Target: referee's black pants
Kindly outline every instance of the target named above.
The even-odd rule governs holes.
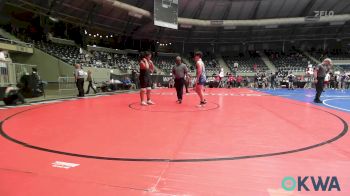
[[[76,85],[78,89],[79,94],[77,95],[80,97],[84,97],[84,78],[80,78],[78,79],[77,80]]]
[[[175,79],[175,87],[177,92],[177,96],[178,100],[182,100],[183,96],[183,88],[185,83],[185,79],[183,78],[177,78],[179,79]]]
[[[316,86],[316,92],[315,101],[320,101],[320,98],[322,93],[324,89],[324,82],[325,78],[323,77],[317,77],[317,82],[315,86]]]

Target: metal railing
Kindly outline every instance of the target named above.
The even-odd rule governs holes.
[[[8,86],[10,83],[9,72],[8,67],[8,63],[0,61],[0,85],[3,86]]]
[[[60,77],[58,78],[59,94],[61,95],[63,91],[73,91],[73,92],[77,90],[76,84],[75,77]]]
[[[13,45],[17,45],[25,47],[33,48],[33,44],[28,43],[20,41],[12,40],[4,38],[0,38],[0,42],[5,43],[11,44]]]
[[[20,82],[20,80],[23,75],[31,73],[32,69],[32,68],[36,67],[36,65],[24,64],[15,63],[0,61],[0,86],[16,85],[16,84]]]
[[[77,88],[76,84],[75,77],[59,77],[58,79],[59,95],[62,95],[62,92],[69,91],[73,92],[77,92]],[[99,87],[105,82],[106,82],[107,79],[103,78],[94,78],[93,80],[94,86]],[[89,82],[85,81],[84,86],[84,90],[86,90]]]
[[[32,72],[32,68],[38,67],[36,65],[26,64],[14,63],[10,63],[9,65],[14,67],[15,69],[15,79],[16,83],[18,83],[21,77],[26,74],[30,74]]]

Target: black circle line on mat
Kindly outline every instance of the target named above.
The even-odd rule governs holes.
[[[240,156],[226,157],[200,158],[188,159],[172,159],[150,158],[135,158],[113,157],[108,157],[89,155],[73,153],[55,150],[45,148],[36,146],[23,142],[11,137],[11,136],[7,135],[3,129],[3,123],[8,120],[17,115],[31,110],[40,108],[42,107],[36,107],[30,109],[19,112],[12,115],[0,122],[0,135],[12,142],[16,143],[25,147],[46,152],[54,153],[64,155],[85,158],[101,160],[123,161],[134,162],[200,162],[223,161],[228,161],[237,160],[258,158],[276,156],[288,154],[296,153],[308,150],[329,144],[336,141],[346,135],[348,131],[348,125],[346,121],[337,115],[319,108],[311,107],[311,108],[322,111],[331,115],[335,117],[340,120],[343,125],[343,129],[340,134],[328,140],[324,141],[320,143],[305,147],[292,150],[284,151],[280,152],[270,153],[251,155]],[[293,103],[296,105],[301,105],[299,104]]]
[[[215,105],[216,106],[212,108],[208,108],[207,109],[208,105],[201,108],[198,108],[198,110],[181,111],[167,111],[163,110],[153,111],[138,109],[134,107],[133,106],[133,105],[140,104],[139,102],[137,102],[129,104],[129,108],[137,111],[146,112],[151,112],[168,113],[176,113],[193,112],[199,112],[206,111],[215,110],[221,107],[220,106],[220,105],[216,103],[212,102],[207,102],[210,103],[211,103]],[[139,106],[141,107],[145,107],[146,108],[150,106]],[[194,105],[193,107],[195,107]]]

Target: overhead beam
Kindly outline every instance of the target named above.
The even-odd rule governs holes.
[[[49,3],[49,9],[47,15],[51,15],[52,13],[52,11],[53,13],[56,6],[57,8],[57,5],[62,5],[63,1],[64,0],[50,0]]]
[[[182,16],[184,13],[189,4],[189,2],[192,2],[192,0],[187,0],[184,6],[183,7],[183,8],[179,14],[178,15],[178,16]]]
[[[192,18],[196,18],[195,19],[199,17],[201,13],[202,12],[206,2],[206,0],[201,0],[201,1],[198,7],[192,17]],[[186,40],[187,41],[189,40],[192,35],[194,30],[195,30],[196,27],[191,27],[193,28],[189,29],[188,34]]]
[[[228,18],[230,11],[232,8],[233,2],[232,0],[228,6],[227,6],[221,19],[224,20]],[[219,41],[222,33],[224,29],[223,28],[222,26],[221,28],[220,28],[217,30],[216,41]]]
[[[133,34],[138,31],[138,30],[142,28],[143,27],[138,26],[133,29],[132,32],[130,32],[130,29],[133,25],[135,21],[135,18],[131,17],[129,17],[127,23],[124,28],[123,32],[124,34],[128,34],[129,32],[132,34]],[[137,7],[141,7],[143,6],[145,1],[141,0],[137,0],[136,5]],[[144,26],[143,24],[142,26]]]
[[[348,4],[339,11],[339,13],[344,12],[344,10],[346,10],[350,7],[350,3]]]
[[[257,26],[280,25],[284,25],[303,24],[307,23],[304,17],[293,17],[291,18],[280,18],[266,19],[244,20],[226,20],[222,21],[222,26]],[[211,20],[205,20],[195,19],[199,16],[203,9],[203,6],[206,0],[202,0],[200,3],[198,8],[192,18],[183,18],[179,17],[178,20],[179,24],[195,26],[213,27],[217,28],[217,25],[213,25]],[[149,11],[130,5],[120,2],[116,0],[104,0],[109,2],[113,2],[112,6],[113,5],[125,10],[134,12],[143,15],[143,16],[151,18],[151,14]],[[350,14],[344,14],[342,15],[326,16],[322,17],[314,23],[323,23],[345,21],[350,21]]]
[[[258,12],[261,4],[261,1],[258,1],[256,4],[256,6],[254,10],[253,15],[251,19],[257,19]],[[251,37],[254,31],[253,32],[253,27],[250,27],[249,32],[249,36]]]
[[[270,36],[268,37],[253,37],[249,40],[248,40],[244,43],[260,43],[275,42],[292,41],[287,39],[283,37]],[[315,37],[308,35],[299,35],[293,39],[293,41],[297,41],[318,40],[335,40],[338,38],[333,35],[325,36],[327,35],[320,35],[320,37]],[[229,38],[225,39],[221,42],[218,42],[218,44],[224,43],[227,44],[241,44],[241,38],[237,37],[239,38]],[[173,42],[182,43],[183,41],[183,37],[174,36],[171,36],[167,37],[169,41]],[[206,38],[202,38],[204,39],[197,38],[199,39],[194,39],[187,42],[185,43],[208,43],[208,39]],[[348,33],[339,38],[345,40],[350,39],[350,34]],[[147,38],[148,37],[142,36],[139,37],[139,39]]]
[[[261,4],[261,1],[258,1],[256,4],[256,6],[253,12],[253,15],[251,19],[257,19],[257,15]]]
[[[96,2],[92,2],[92,5],[87,16],[86,23],[88,25],[93,26],[94,24],[94,19],[97,12],[102,8],[102,4],[100,4]]]
[[[308,15],[307,14],[311,11],[311,9],[314,5],[317,0],[310,0],[310,1],[301,12],[299,16],[303,17],[304,15],[304,17]]]
[[[47,14],[48,10],[48,8],[23,0],[18,0],[19,3],[23,3],[20,5],[16,2],[17,3],[13,3],[7,2],[7,4],[11,4],[11,6],[20,8],[24,8],[24,6],[29,6],[33,9],[26,9],[29,11],[36,12],[36,10],[42,10],[42,12],[45,12],[45,16]],[[88,14],[88,11],[84,9],[77,7],[71,5],[63,2],[62,5],[62,6],[67,8],[68,9],[72,9],[76,11],[78,11],[85,14]],[[107,20],[119,22],[125,24],[126,24],[126,21],[108,16],[100,14],[98,14],[94,15],[103,18]],[[61,16],[61,20],[63,19],[68,21],[67,18],[79,18],[79,20],[83,20],[79,17],[73,16],[66,14],[58,12],[56,14],[60,16]],[[135,22],[134,25],[142,25],[139,23]],[[85,24],[85,20],[82,21],[84,21],[83,24]]]
[[[57,13],[57,17],[62,21],[73,24],[79,25],[83,25],[84,27],[88,27],[85,23],[85,21],[81,18],[76,17],[68,15],[61,13]],[[20,5],[7,2],[6,5],[7,5],[21,9],[44,16],[48,16],[47,14],[48,8],[36,7],[27,8],[29,7],[24,7],[24,5]],[[106,29],[110,29],[112,31],[116,33],[120,33],[121,31],[121,29],[119,29],[115,26],[111,26],[103,24],[95,24],[94,28],[98,30],[105,31]],[[27,6],[29,5],[27,4],[26,4]]]

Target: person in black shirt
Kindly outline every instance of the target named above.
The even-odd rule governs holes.
[[[323,103],[320,99],[322,93],[324,89],[324,82],[326,74],[327,74],[332,67],[332,60],[328,58],[325,58],[322,63],[316,66],[314,73],[315,84],[316,88],[316,93],[314,101],[316,103]]]
[[[292,71],[290,71],[287,77],[288,79],[288,90],[294,90],[294,79],[295,77],[292,73]]]
[[[271,76],[271,88],[274,89],[276,88],[276,81],[277,71],[276,73],[272,73]]]

